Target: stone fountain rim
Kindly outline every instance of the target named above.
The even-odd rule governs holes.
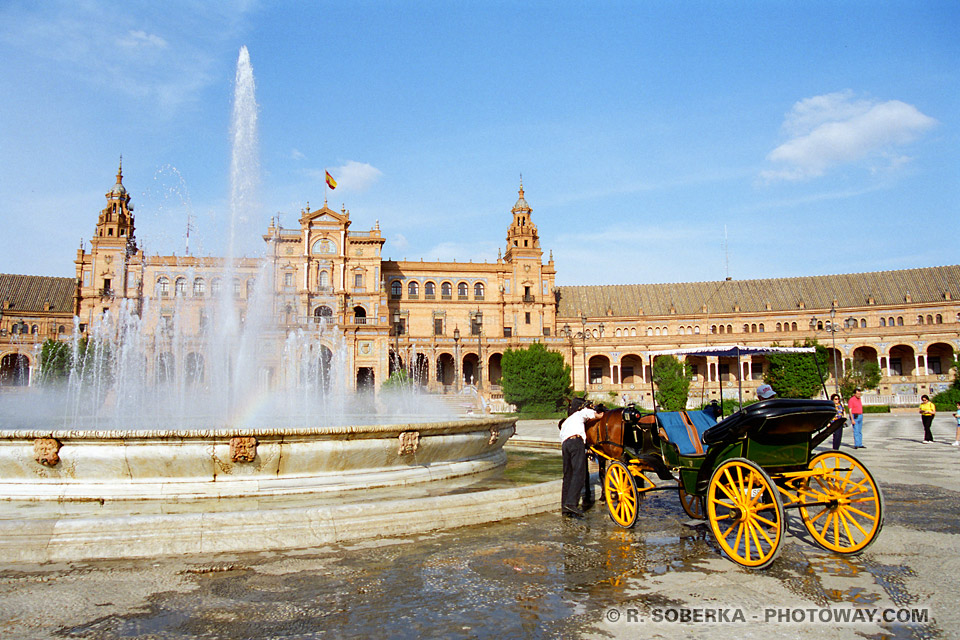
[[[242,428],[228,427],[205,429],[133,429],[129,430],[31,429],[0,430],[0,440],[16,440],[42,438],[78,440],[126,440],[172,438],[198,438],[316,436],[335,438],[352,438],[396,436],[403,432],[416,431],[422,434],[439,434],[468,432],[504,424],[516,425],[517,417],[491,417],[433,422],[413,422],[389,424],[355,425],[345,425],[317,427]]]

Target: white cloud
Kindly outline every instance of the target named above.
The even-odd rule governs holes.
[[[348,160],[345,164],[327,169],[312,169],[304,171],[307,175],[321,181],[325,179],[325,172],[329,171],[337,184],[337,189],[358,192],[364,191],[374,184],[383,174],[380,170],[367,163],[362,163]]]
[[[341,184],[351,191],[362,191],[367,189],[373,184],[383,175],[380,170],[367,163],[362,163],[354,161],[350,161],[345,164],[331,170],[339,185]]]
[[[390,241],[390,245],[394,248],[400,251],[406,250],[409,245],[407,238],[402,234],[398,233],[394,234]]]
[[[821,176],[834,167],[855,163],[866,159],[883,161],[888,168],[903,164],[906,157],[893,151],[897,147],[911,143],[936,124],[936,120],[920,112],[916,107],[898,100],[880,102],[855,98],[851,90],[804,99],[796,103],[785,119],[783,129],[791,138],[770,152],[766,158],[778,168],[762,171],[760,177],[767,181],[808,179]]]
[[[122,47],[130,49],[152,48],[165,49],[168,45],[167,41],[158,35],[153,34],[149,34],[141,30],[136,31],[131,30],[124,36],[118,39],[118,44]]]
[[[306,158],[305,154],[304,154],[297,149],[295,147],[291,152],[291,158],[295,160],[302,160]]]

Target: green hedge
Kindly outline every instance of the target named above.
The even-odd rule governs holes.
[[[870,405],[866,406],[863,406],[863,413],[890,413],[890,407],[887,405]]]

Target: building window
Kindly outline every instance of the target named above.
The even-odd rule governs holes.
[[[551,335],[551,328],[549,327],[544,327],[543,329],[543,333],[544,337],[550,337]]]
[[[364,277],[363,273],[354,273],[354,289],[361,292],[364,288]]]
[[[484,285],[478,281],[474,286],[474,298],[477,300],[484,300]]]
[[[867,327],[867,323],[866,319],[861,319],[860,322],[860,326],[861,328],[865,328]]]
[[[218,278],[214,278],[211,282],[211,295],[216,296],[220,295],[221,291],[221,280]]]
[[[233,288],[233,296],[236,298],[240,298],[242,294],[241,283],[239,279],[234,278],[232,282]],[[290,276],[292,282],[292,273],[288,273],[290,274],[285,274]]]
[[[916,323],[919,325],[923,325],[924,323],[924,319],[922,315],[919,315],[918,314]]]
[[[794,322],[792,323],[791,324],[791,331],[797,331],[798,329],[797,324],[798,323]]]
[[[408,283],[408,298],[413,299],[417,299],[419,296],[419,285],[417,281],[412,281]]]
[[[452,299],[452,284],[449,282],[443,282],[441,285],[441,298],[444,300],[448,300]]]
[[[158,279],[156,288],[158,296],[169,296],[169,279],[166,277],[162,277]]]
[[[765,332],[765,327],[763,323],[760,323],[758,326],[758,332],[763,333]]]
[[[284,275],[284,279],[283,283],[285,287],[293,287],[293,272],[285,272]]]
[[[461,281],[458,285],[458,300],[468,300],[468,288],[467,283]]]
[[[942,316],[941,314],[937,314],[936,317],[935,322],[936,320],[936,324],[942,324]]]
[[[443,318],[434,318],[434,335],[439,336],[443,335]]]
[[[504,327],[503,329],[504,337],[512,337],[512,327]]]
[[[937,375],[942,374],[940,356],[927,356],[927,364],[930,374]]]
[[[205,281],[201,278],[195,278],[193,285],[193,295],[197,297],[202,297],[205,292]]]
[[[901,317],[897,317],[897,326],[903,326],[903,318]]]
[[[531,313],[529,312],[525,312],[525,324],[528,324],[528,326],[531,322]]]
[[[880,323],[880,327],[885,327],[886,325],[886,319],[881,317],[879,323]]]
[[[892,373],[897,376],[902,376],[902,363],[900,358],[895,358],[891,357],[889,362]]]
[[[400,280],[395,280],[391,282],[391,299],[400,299],[402,296],[402,286]]]
[[[600,384],[603,382],[602,373],[602,368],[598,367],[590,367],[589,370],[590,384]]]
[[[329,271],[320,271],[318,281],[318,285],[321,289],[325,289],[329,287],[330,277]]]
[[[424,287],[425,293],[424,297],[428,300],[432,300],[435,299],[435,291],[436,287],[434,282],[427,282]]]
[[[185,295],[185,286],[186,282],[185,278],[178,278],[175,282],[175,296],[181,296]]]

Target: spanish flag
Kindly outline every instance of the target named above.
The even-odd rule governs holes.
[[[329,172],[330,171],[325,171],[325,178],[327,186],[331,189],[335,189],[337,186],[336,182]]]

